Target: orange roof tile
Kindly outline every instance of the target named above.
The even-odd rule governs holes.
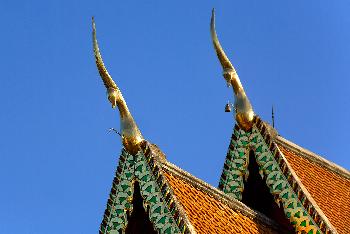
[[[182,205],[191,223],[199,234],[202,233],[272,233],[278,233],[278,232],[251,217],[249,217],[221,202],[212,196],[195,187],[182,179],[166,171],[164,174],[173,190],[174,194]]]
[[[339,233],[350,234],[350,180],[310,160],[298,154],[279,145],[280,149],[295,172],[303,184],[326,216]]]

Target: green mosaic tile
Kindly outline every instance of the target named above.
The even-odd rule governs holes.
[[[152,220],[155,228],[159,233],[181,233],[177,225],[174,221],[172,215],[167,208],[159,188],[144,155],[140,152],[134,156],[130,155],[123,151],[122,154],[125,159],[120,161],[121,172],[117,174],[119,183],[114,185],[116,190],[116,194],[111,194],[110,198],[114,206],[107,204],[107,209],[110,209],[110,214],[107,218],[106,223],[106,228],[102,223],[100,230],[103,233],[118,233],[127,226],[127,217],[126,210],[132,209],[132,199],[127,199],[132,197],[133,189],[132,181],[136,179],[139,181],[141,191],[141,195],[145,201],[149,203],[144,203],[144,207],[147,211],[149,205],[150,207],[149,211],[150,220]]]
[[[286,212],[287,219],[288,218],[292,217],[291,216],[291,213],[290,212]]]
[[[152,191],[152,186],[150,184],[145,190],[146,192],[151,193]]]
[[[305,220],[301,222],[300,225],[300,226],[305,227],[306,227],[306,220]]]
[[[289,193],[287,192],[283,194],[282,197],[284,199],[288,199],[288,197]]]
[[[262,145],[261,145],[257,147],[255,151],[259,153],[260,152],[262,152]]]
[[[295,217],[300,218],[300,211],[299,211],[295,213],[294,216]]]
[[[249,173],[247,170],[248,164],[246,163],[249,155],[245,153],[252,149],[254,150],[257,163],[259,167],[259,172],[262,178],[266,177],[266,183],[270,191],[276,198],[277,203],[282,202],[285,214],[297,231],[299,227],[306,228],[312,227],[315,230],[319,230],[319,228],[308,214],[291,187],[279,166],[279,162],[276,161],[273,152],[270,151],[268,146],[256,126],[255,125],[250,133],[247,133],[242,130],[235,130],[234,133],[237,138],[235,141],[232,139],[233,148],[229,148],[228,154],[231,157],[227,157],[225,163],[228,166],[224,168],[220,182],[222,190],[227,194],[241,201],[244,188],[244,179]],[[239,159],[244,161],[236,161]]]
[[[167,217],[161,217],[159,221],[158,222],[158,223],[165,224],[166,218]]]

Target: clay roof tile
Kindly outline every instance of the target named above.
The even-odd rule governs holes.
[[[165,176],[172,189],[174,194],[184,209],[190,221],[197,233],[280,233],[284,233],[274,222],[263,215],[252,210],[240,202],[227,196],[226,194],[198,179],[186,172],[167,162],[163,167]]]
[[[277,142],[280,149],[300,180],[327,218],[337,230],[337,232],[345,234],[350,233],[350,173],[346,170],[328,161],[323,158],[308,151],[280,137]]]

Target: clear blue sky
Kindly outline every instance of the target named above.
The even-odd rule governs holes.
[[[271,105],[275,106],[277,129],[282,136],[349,169],[350,107],[350,1],[326,1],[190,1],[62,1],[17,1],[3,0],[1,4],[1,65],[0,94],[1,101],[0,128],[0,233],[43,233],[57,234],[96,233],[102,218],[122,145],[117,135],[106,132],[109,127],[119,128],[119,117],[117,111],[110,108],[94,62],[91,38],[91,16],[95,16],[100,47],[107,67],[120,88],[144,136],[157,145],[167,154],[168,160],[213,185],[217,186],[234,123],[232,113],[224,113],[224,106],[228,100],[233,101],[232,90],[226,87],[210,38],[209,25],[212,6],[216,8],[218,34],[223,46],[237,69],[243,84],[256,112],[266,121],[271,120]]]

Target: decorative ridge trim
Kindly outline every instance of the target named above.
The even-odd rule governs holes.
[[[287,161],[285,157],[278,147],[278,145],[275,141],[277,140],[271,138],[269,131],[267,131],[268,125],[261,120],[260,118],[256,118],[256,126],[265,141],[273,155],[275,159],[278,163],[284,175],[287,179],[294,192],[297,194],[299,200],[312,218],[324,233],[337,233],[336,229],[332,225],[317,204],[312,198],[305,187],[302,184],[299,178],[294,171]]]
[[[166,171],[176,176],[185,181],[194,187],[209,195],[210,195],[230,208],[243,214],[254,220],[259,221],[264,224],[278,231],[282,231],[282,229],[277,223],[258,211],[253,210],[238,200],[231,197],[218,189],[198,178],[188,172],[173,164],[167,161],[162,164],[162,168]]]
[[[122,210],[120,209],[132,210],[132,204],[129,203],[126,198],[132,195],[133,191],[133,187],[128,186],[123,193],[119,193],[118,187],[122,182],[125,186],[125,182],[129,185],[134,178],[134,175],[130,169],[131,163],[134,156],[131,155],[123,148],[120,155],[117,168],[115,174],[107,203],[107,206],[103,215],[103,219],[100,225],[99,233],[101,234],[110,233],[110,230],[107,230],[112,226],[114,226],[114,224],[110,222],[112,215],[117,209]],[[121,216],[119,218],[121,222],[127,223],[127,216],[125,212],[120,212]],[[125,198],[122,203],[117,207],[114,201],[117,197],[121,197]],[[120,222],[115,222],[117,229],[122,228],[122,229],[126,227],[126,225],[124,226],[120,225]]]
[[[162,163],[167,162],[164,154],[157,146],[146,141],[141,144],[141,148],[146,158],[147,162],[151,169],[151,171],[156,179],[156,182],[159,187],[167,205],[173,217],[182,233],[187,233],[196,234],[196,232],[187,215],[187,214],[182,206],[181,202],[179,202],[174,193],[167,179],[163,174]]]
[[[305,196],[313,206],[313,207],[316,211],[321,217],[325,222],[329,228],[332,232],[333,233],[337,233],[336,229],[335,228],[328,219],[326,215],[323,212],[306,188],[302,183],[300,179],[297,175],[288,161],[285,157],[283,153],[279,148],[277,144],[277,149],[281,155],[281,156],[284,160],[286,164],[286,165],[290,171],[290,172],[294,178],[295,181],[303,192]],[[309,211],[309,207],[305,207],[304,203],[303,202],[304,207],[308,209]]]
[[[275,139],[277,144],[279,144],[284,147],[293,152],[305,158],[310,161],[314,162],[325,168],[330,170],[335,173],[349,180],[350,180],[350,171],[326,159],[321,156],[314,153],[280,136],[277,136]]]
[[[107,205],[99,231],[100,234],[114,234],[120,231],[124,232],[127,227],[128,219],[128,212],[133,210],[132,198],[134,191],[134,182],[137,181],[140,183],[141,195],[143,199],[143,207],[149,213],[149,217],[155,229],[160,233],[166,233],[197,234],[193,227],[180,203],[174,194],[171,187],[168,182],[160,163],[161,161],[165,161],[165,155],[160,151],[158,147],[147,142],[148,141],[142,141],[138,153],[134,155],[130,154],[123,148],[113,182]]]

